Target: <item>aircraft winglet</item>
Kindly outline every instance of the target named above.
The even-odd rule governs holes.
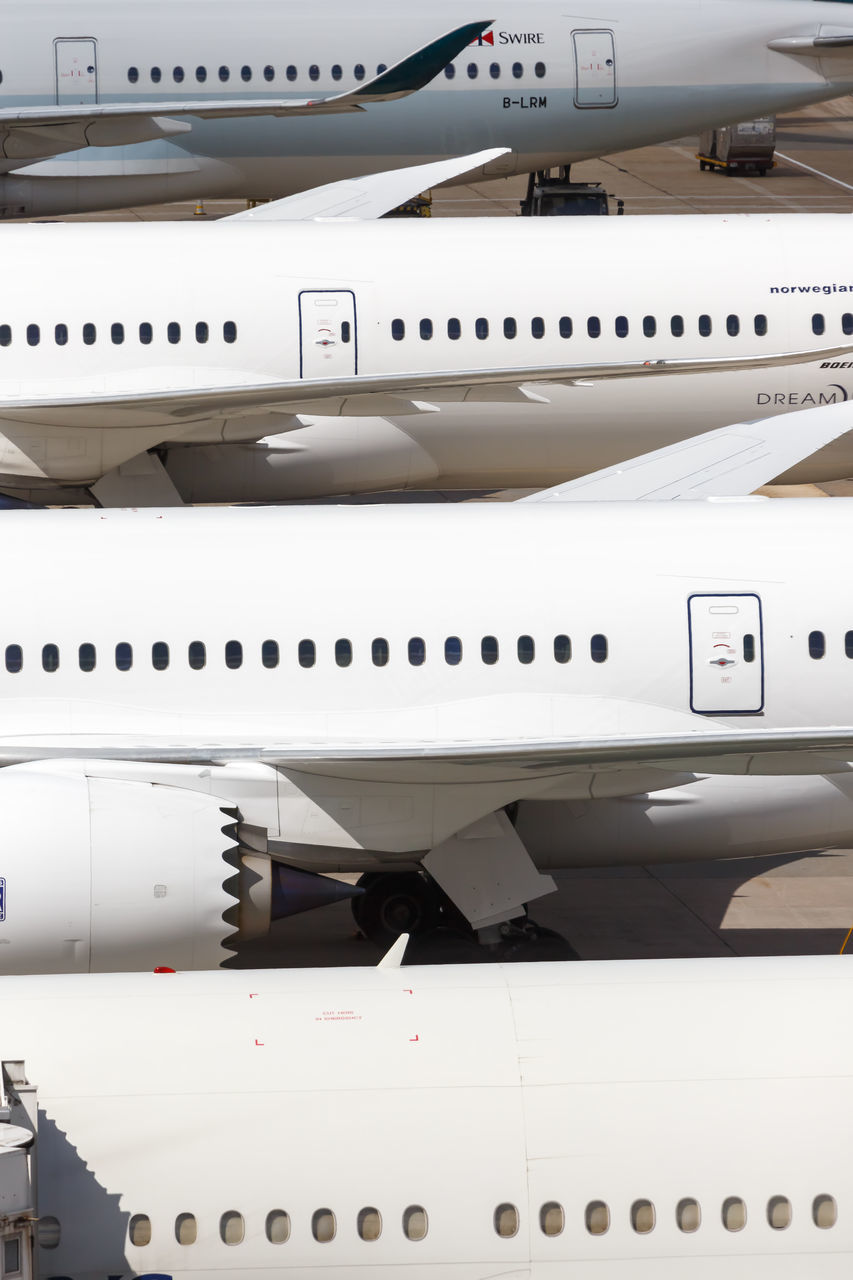
[[[402,961],[409,942],[409,933],[401,933],[395,942],[385,954],[379,962],[377,968],[383,968],[392,969],[401,967]]]
[[[463,156],[334,182],[223,218],[220,223],[239,221],[276,221],[353,219],[358,220],[376,219],[421,192],[450,179],[480,168],[492,160],[508,152],[509,148],[494,148]]]
[[[676,500],[747,495],[853,428],[853,403],[841,402],[760,420],[731,425],[687,439],[519,500],[525,502]]]

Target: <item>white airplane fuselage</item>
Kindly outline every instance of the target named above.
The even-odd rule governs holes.
[[[584,370],[623,365],[648,379],[647,403],[659,384],[678,383],[684,390],[662,391],[664,434],[691,434],[692,421],[673,429],[693,378],[658,373],[668,362],[707,361],[725,383],[729,364],[795,353],[841,351],[809,378],[783,368],[746,373],[752,418],[796,405],[790,384],[809,386],[815,400],[846,394],[846,348],[853,343],[853,278],[843,269],[851,224],[848,216],[477,220],[395,223],[46,226],[9,227],[0,325],[0,473],[83,484],[152,446],[252,441],[288,426],[286,446],[300,453],[303,414],[340,414],[340,469],[334,440],[321,476],[294,472],[295,494],[414,485],[448,468],[456,478],[479,473],[462,444],[464,463],[422,464],[412,453],[435,420],[439,442],[446,434],[440,410],[473,399],[527,403],[516,385],[467,389],[434,382],[508,380],[510,370],[569,369],[582,384]],[[570,472],[574,416],[587,440],[582,463],[610,461],[626,428],[603,429],[601,455],[588,448],[589,429],[621,415],[627,393],[605,379],[594,387],[574,386],[559,397],[560,407],[572,404],[563,439]],[[368,422],[366,459],[352,460],[360,413],[380,417],[397,409],[413,419],[413,446],[388,437],[378,450]],[[552,441],[542,466],[511,453],[497,468],[505,483],[541,478],[555,463]],[[814,478],[851,473],[851,446],[840,441],[815,462]],[[69,293],[62,281],[68,259],[89,262],[86,291]],[[265,405],[239,405],[240,388],[271,388]],[[234,496],[247,496],[247,482],[237,466]],[[706,271],[708,257],[727,261],[727,273]],[[489,452],[488,434],[480,426],[477,456]],[[529,454],[539,453],[532,424]],[[584,405],[599,405],[587,421]],[[482,479],[497,478],[486,463]]]
[[[319,95],[342,90],[463,21],[494,18],[488,36],[413,97],[342,117],[208,121],[190,116],[191,132],[131,145],[95,146],[48,158],[50,139],[40,135],[30,145],[36,159],[28,164],[26,137],[8,150],[0,186],[0,213],[6,217],[35,216],[197,197],[279,197],[323,182],[494,145],[511,147],[511,155],[487,168],[486,176],[529,171],[641,145],[705,127],[799,107],[851,91],[853,59],[841,49],[800,56],[768,48],[770,40],[843,29],[845,14],[834,4],[765,1],[635,5],[620,0],[573,16],[546,0],[519,9],[503,1],[478,9],[442,1],[426,10],[382,4],[326,7],[321,13],[297,4],[252,0],[237,10],[225,0],[162,2],[31,0],[23,7],[8,0],[2,6],[4,42],[1,108],[144,101],[163,102]]]
[[[324,1277],[388,1276],[482,1280],[498,1275],[543,1280],[558,1275],[709,1280],[847,1277],[853,1252],[850,1160],[853,1037],[848,1019],[836,1016],[853,990],[849,957],[824,957],[221,973],[0,978],[2,1060],[32,1087],[7,1090],[13,1121],[27,1129],[36,1120],[38,1262],[41,1275],[96,1280],[108,1275]]]

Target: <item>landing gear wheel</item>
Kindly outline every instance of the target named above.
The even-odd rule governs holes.
[[[437,887],[417,872],[401,873],[370,873],[360,878],[358,885],[366,890],[364,894],[353,900],[352,909],[356,924],[371,941],[386,949],[394,943],[401,933],[421,934],[437,927],[441,911],[441,898]]]
[[[501,929],[501,940],[487,948],[492,954],[494,959],[501,962],[562,961],[580,959],[578,954],[567,940],[555,931],[539,925],[529,920],[507,922]]]

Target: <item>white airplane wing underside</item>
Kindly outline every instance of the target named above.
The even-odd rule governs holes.
[[[421,89],[491,24],[491,20],[464,24],[439,37],[367,81],[342,93],[313,98],[232,97],[216,99],[160,99],[149,101],[47,106],[0,109],[0,162],[7,171],[11,163],[19,164],[91,146],[119,146],[185,133],[191,129],[191,118],[224,119],[266,116],[323,115],[359,111],[370,105],[402,98]]]
[[[810,454],[853,429],[853,405],[840,403],[802,410],[785,415],[727,426],[677,443],[523,498],[521,502],[626,501],[693,499],[747,495],[784,472]]]

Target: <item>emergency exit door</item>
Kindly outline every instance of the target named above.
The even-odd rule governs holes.
[[[575,87],[574,104],[581,108],[609,108],[617,105],[615,49],[613,32],[608,30],[581,30],[572,33],[575,58]]]
[[[764,703],[764,670],[761,601],[754,593],[732,594],[693,594],[688,601],[688,620],[690,655],[690,709],[699,714],[747,714],[762,711]]]
[[[56,104],[65,106],[98,103],[96,44],[95,39],[71,39],[62,38],[54,40],[56,77]]]
[[[309,379],[318,378],[351,377],[357,373],[357,344],[355,299],[352,290],[337,291],[302,291],[299,296],[300,342],[300,377]]]

